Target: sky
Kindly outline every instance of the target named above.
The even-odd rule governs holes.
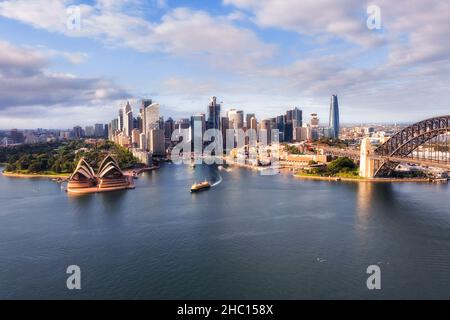
[[[224,110],[234,108],[257,114],[258,119],[277,116],[296,106],[303,109],[305,121],[313,111],[318,113],[322,124],[327,124],[331,94],[338,94],[342,123],[411,122],[449,113],[450,89],[450,1],[332,0],[95,0],[91,1],[59,0],[0,0],[0,129],[23,128],[67,128],[108,122],[117,115],[119,106],[129,100],[137,112],[140,98],[150,98],[161,104],[161,115],[178,118],[205,111],[210,96],[217,96]]]

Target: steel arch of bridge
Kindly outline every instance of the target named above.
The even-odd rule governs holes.
[[[404,158],[411,154],[417,148],[432,139],[440,135],[450,132],[450,115],[427,119],[419,122],[405,128],[397,133],[382,145],[373,151],[375,155],[381,157],[389,157]],[[389,174],[395,167],[395,163],[387,163],[390,161],[386,161],[381,164],[375,175],[382,175]]]

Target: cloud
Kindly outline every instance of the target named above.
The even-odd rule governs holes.
[[[49,62],[42,52],[32,51],[28,48],[14,46],[6,42],[0,42],[0,110],[11,109],[16,110],[19,115],[21,113],[20,108],[26,106],[42,106],[49,107],[57,105],[60,106],[68,106],[81,105],[90,106],[121,98],[127,97],[128,93],[123,89],[104,79],[98,78],[79,78],[73,75],[52,73],[45,69]]]
[[[232,17],[214,17],[203,11],[182,8],[178,8],[169,11],[161,17],[161,21],[153,22],[143,19],[143,13],[139,8],[140,0],[123,0],[119,1],[99,0],[93,5],[79,4],[81,15],[81,29],[67,29],[66,23],[70,15],[65,10],[71,6],[72,2],[67,0],[17,0],[0,2],[0,15],[32,25],[33,27],[63,34],[70,37],[87,37],[96,39],[111,47],[125,47],[141,52],[161,52],[175,56],[198,59],[215,66],[233,66],[237,70],[244,70],[256,66],[273,55],[276,49],[274,45],[267,44],[262,41],[250,30],[233,25],[232,20],[237,19],[236,14]],[[157,6],[165,3],[157,1]]]
[[[157,53],[182,67],[188,60],[189,70],[199,70],[195,76],[186,76],[185,72],[159,72],[160,90],[168,96],[190,97],[194,101],[202,101],[212,90],[228,96],[231,101],[237,101],[232,96],[260,108],[282,105],[290,101],[294,104],[308,103],[327,106],[329,94],[336,92],[340,95],[343,109],[352,108],[354,117],[373,111],[379,114],[399,113],[406,109],[412,113],[419,113],[424,106],[432,106],[433,110],[444,110],[450,94],[448,90],[449,77],[450,43],[448,39],[448,22],[450,18],[450,3],[446,1],[432,1],[411,0],[407,2],[383,0],[372,1],[346,0],[339,1],[325,0],[222,0],[227,10],[223,15],[213,14],[204,10],[185,8],[170,8],[168,2],[151,1],[151,7],[139,0],[98,0],[92,4],[81,4],[81,30],[69,30],[66,26],[67,15],[66,8],[76,3],[68,0],[9,0],[0,2],[0,15],[41,29],[71,37],[84,37],[94,39],[107,47],[124,48],[146,53]],[[48,74],[44,72],[50,52],[33,52],[28,56],[20,52],[7,53],[4,49],[0,55],[0,71],[11,78],[27,74],[34,80],[44,77],[43,84],[51,82],[76,84],[78,79],[65,75]],[[123,90],[113,87],[110,92],[102,79],[84,79],[75,92],[85,92],[77,96],[83,101],[100,97],[118,97]],[[382,30],[373,31],[366,28],[366,9],[369,4],[377,5],[381,8]],[[73,63],[81,63],[88,58],[81,53],[54,52],[55,56],[62,57]],[[22,79],[22,85],[40,100],[44,100],[39,91]],[[51,98],[57,103],[70,96],[70,89],[63,98],[56,96]],[[283,36],[279,39],[272,35],[273,30]]]
[[[450,3],[446,1],[433,0],[429,1],[411,0],[407,2],[399,1],[379,0],[375,2],[370,1],[350,0],[335,1],[331,0],[286,0],[282,1],[274,0],[224,0],[224,5],[230,5],[248,12],[257,25],[264,28],[273,27],[295,32],[301,35],[311,36],[321,40],[325,38],[331,41],[335,38],[344,40],[352,44],[356,44],[373,51],[387,45],[389,49],[389,65],[406,65],[441,60],[450,58],[450,43],[448,39],[448,22],[450,18]],[[382,32],[377,32],[370,30],[366,27],[366,9],[371,3],[380,7],[382,26]]]
[[[15,47],[6,42],[0,42],[0,76],[3,78],[9,76],[23,77],[35,75],[42,68],[48,63],[45,58],[40,52],[30,52],[26,50]]]
[[[317,36],[334,37],[341,38],[347,41],[361,45],[365,47],[379,45],[382,41],[379,35],[367,29],[366,24],[366,12],[367,4],[359,0],[343,0],[339,1],[331,0],[285,0],[281,1],[275,0],[268,0],[264,1],[254,0],[224,0],[224,4],[228,5],[232,5],[251,12],[253,20],[257,25],[267,28],[274,27],[289,31],[293,31],[303,35],[319,37]]]
[[[58,57],[62,58],[69,63],[75,65],[81,64],[86,62],[88,58],[88,54],[83,52],[73,52],[57,50],[47,48],[44,46],[39,46],[35,47],[29,47],[29,49],[34,51],[39,52],[39,54],[43,55],[47,58],[53,58]]]
[[[156,41],[161,45],[161,49],[166,52],[174,55],[195,57],[205,59],[213,66],[231,68],[235,70],[244,71],[256,66],[272,56],[275,51],[275,46],[263,43],[255,36],[255,34],[247,29],[237,27],[231,24],[227,18],[213,18],[204,12],[183,8],[179,8],[162,17],[162,22],[154,28],[154,33]]]

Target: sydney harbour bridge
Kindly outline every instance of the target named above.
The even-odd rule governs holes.
[[[375,148],[372,147],[368,139],[363,139],[360,150],[350,150],[327,147],[322,148],[324,153],[336,156],[346,156],[360,161],[360,175],[367,178],[378,177],[388,177],[392,175],[394,171],[400,163],[409,163],[419,165],[423,167],[431,167],[450,171],[450,115],[435,117],[415,123],[399,131],[381,145]]]

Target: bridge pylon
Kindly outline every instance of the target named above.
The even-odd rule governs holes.
[[[360,177],[369,178],[373,178],[375,174],[376,170],[375,166],[376,166],[375,162],[371,157],[373,154],[373,149],[369,138],[365,138],[361,141],[360,156],[360,164],[359,173]]]

